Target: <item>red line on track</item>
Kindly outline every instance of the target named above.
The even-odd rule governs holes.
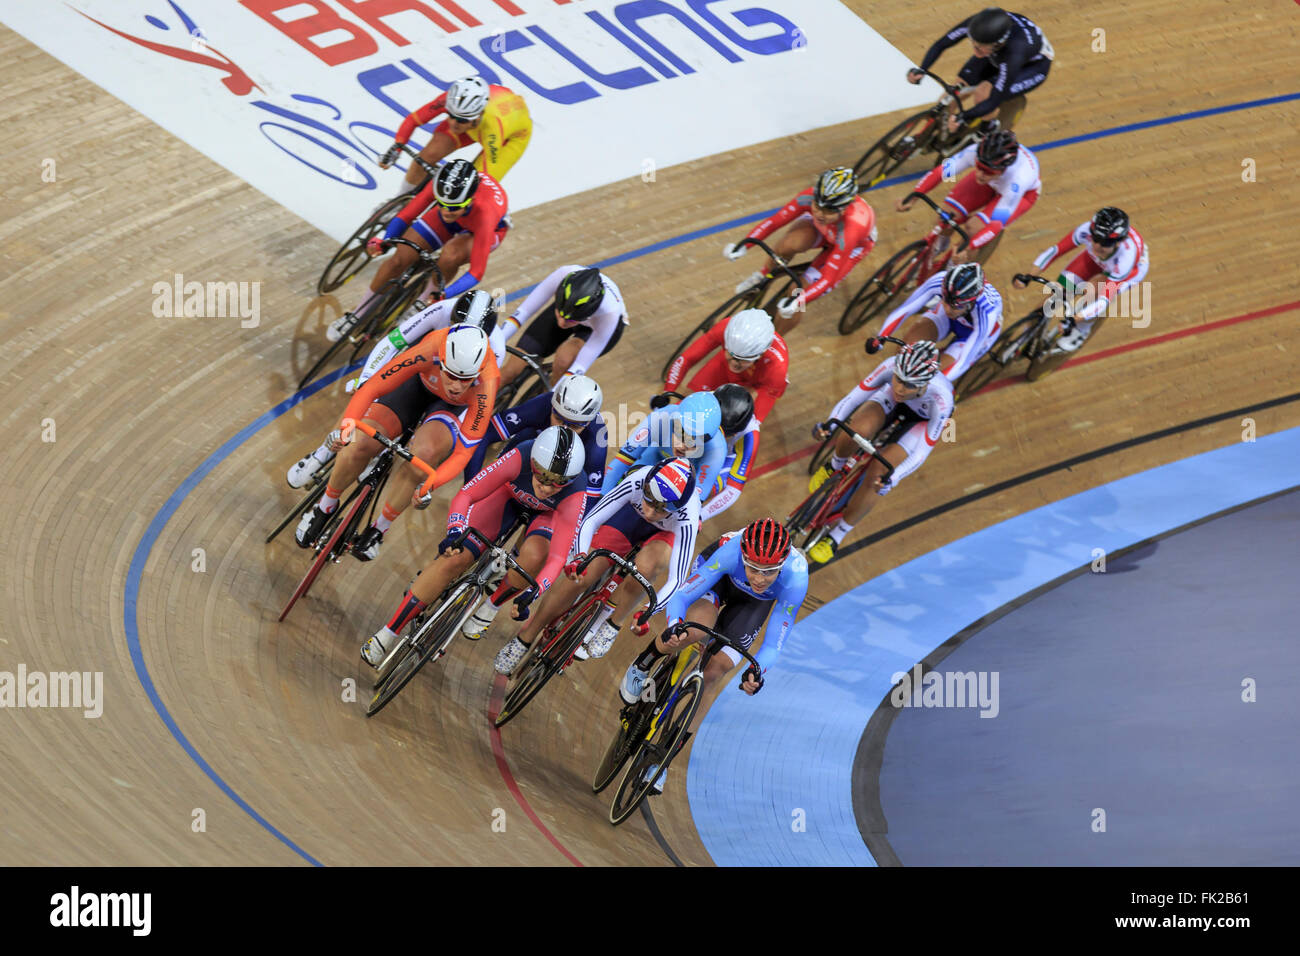
[[[531,807],[519,788],[512,774],[505,756],[499,729],[493,725],[504,699],[504,692],[508,680],[500,675],[494,675],[488,710],[490,740],[493,753],[499,771],[508,789],[526,815],[536,828],[573,864],[580,867],[584,866],[546,827]]]
[[[1078,357],[1062,364],[1061,368],[1070,368],[1139,349],[1153,346],[1185,337],[1294,310],[1300,309],[1300,300],[1220,320],[1113,347],[1102,351]],[[777,470],[795,461],[811,455],[818,446],[811,445],[755,468],[752,478],[756,478]],[[1023,375],[995,381],[981,390],[976,394],[983,394],[1005,388],[1023,381]]]

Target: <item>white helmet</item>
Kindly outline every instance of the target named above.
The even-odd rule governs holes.
[[[602,406],[603,396],[601,388],[595,380],[585,375],[570,375],[564,377],[552,394],[552,409],[556,415],[568,422],[585,424],[590,422],[596,418]]]
[[[439,357],[443,368],[451,376],[462,379],[471,379],[476,378],[483,366],[489,348],[488,335],[478,326],[464,325],[450,327],[439,352]]]
[[[540,432],[532,444],[530,456],[534,472],[541,472],[547,477],[564,479],[560,484],[566,484],[582,473],[585,466],[585,449],[583,441],[570,429],[558,426],[549,426]]]
[[[724,346],[727,352],[741,360],[757,360],[772,344],[775,334],[774,325],[769,315],[763,309],[747,309],[738,313],[731,318],[724,332]]]
[[[452,118],[466,122],[478,119],[485,111],[489,97],[489,86],[481,77],[473,75],[455,81],[446,89],[445,110]]]

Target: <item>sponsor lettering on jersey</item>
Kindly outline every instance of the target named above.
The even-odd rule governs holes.
[[[407,368],[424,363],[426,360],[423,356],[415,355],[387,369],[380,374],[381,381],[395,374],[402,369]]]

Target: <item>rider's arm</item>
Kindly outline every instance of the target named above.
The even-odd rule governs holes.
[[[481,501],[519,475],[523,466],[523,458],[517,447],[504,454],[464,485],[453,498],[449,508],[447,523],[448,534],[453,534],[464,530],[469,524],[468,514],[472,504]]]
[[[725,461],[727,448],[727,441],[720,428],[715,434],[706,440],[700,464],[696,476],[696,498],[701,504],[712,490]]]
[[[950,390],[946,397],[941,394],[936,395],[933,401],[933,413],[926,423],[924,441],[917,450],[910,453],[895,469],[890,477],[890,483],[895,484],[920,467],[942,436],[942,431],[953,410]]]
[[[945,159],[926,174],[915,186],[913,192],[927,193],[941,181],[953,181],[962,173],[974,166],[978,144],[971,144],[952,156]]]
[[[607,462],[602,488],[606,494],[620,481],[632,465],[651,444],[651,435],[660,436],[668,434],[669,424],[663,420],[666,416],[666,409],[658,409],[651,412],[646,419],[616,454],[613,461]]]
[[[748,233],[747,238],[763,240],[768,237],[772,232],[806,212],[810,209],[812,194],[812,187],[798,194],[784,206],[762,221]]]
[[[690,606],[707,592],[712,589],[725,573],[722,552],[730,542],[728,541],[715,548],[707,561],[703,562],[693,573],[686,577],[662,605],[669,626],[684,619]],[[739,545],[737,541],[737,555]]]
[[[582,554],[590,550],[592,540],[599,527],[612,518],[617,511],[626,505],[630,506],[635,501],[638,494],[637,484],[638,472],[633,472],[602,496],[586,513],[579,532],[577,553]]]
[[[756,456],[760,433],[757,426],[745,432],[738,442],[738,449],[731,468],[726,477],[724,487],[705,504],[701,514],[701,521],[715,517],[723,512],[738,500]]]
[[[386,364],[400,351],[407,348],[430,332],[448,327],[454,302],[448,300],[442,300],[408,318],[379,342],[372,351],[358,379],[359,384],[366,382],[377,371]]]
[[[525,325],[553,299],[561,281],[566,275],[583,267],[576,265],[566,265],[555,270],[535,286],[519,307],[504,321],[511,324],[506,330],[506,338],[512,337],[514,331]]]
[[[763,377],[757,386],[754,396],[754,418],[761,423],[771,411],[775,403],[785,392],[789,384],[788,371],[788,354],[783,348],[765,368]],[[772,357],[773,349],[769,349],[768,355]]]
[[[892,356],[876,368],[836,405],[828,417],[847,421],[856,409],[868,399],[873,392],[888,385],[892,375],[893,361]]]
[[[598,416],[583,432],[585,451],[585,469],[587,476],[587,506],[589,510],[601,497],[608,450],[608,432],[603,420]]]
[[[431,179],[389,222],[384,234],[384,239],[389,240],[402,236],[414,220],[420,217],[433,201],[433,183]]]
[[[1066,235],[1057,243],[1044,250],[1033,262],[1034,267],[1040,271],[1044,269],[1056,259],[1072,250],[1086,241],[1089,234],[1090,220],[1079,225],[1073,232]]]
[[[841,237],[833,248],[830,256],[821,268],[819,278],[803,291],[803,299],[805,303],[811,302],[833,289],[874,247],[876,232],[874,221],[874,212],[867,203],[861,202],[867,208],[864,214],[855,208],[853,220],[846,215]]]
[[[670,368],[664,386],[664,391],[674,391],[678,389],[690,369],[714,350],[722,347],[725,340],[725,328],[730,321],[730,317],[724,322],[714,324],[710,330],[696,340],[675,359]]]
[[[434,334],[426,337],[415,346],[396,355],[355,391],[345,408],[338,427],[343,428],[342,423],[347,420],[360,421],[372,403],[421,371],[436,371],[435,359],[442,340],[445,336]]]
[[[577,375],[586,373],[590,366],[603,352],[624,318],[621,309],[606,311],[603,302],[602,307],[587,323],[593,330],[591,335],[579,350],[572,363],[567,370],[567,374]]]
[[[755,658],[762,672],[766,673],[775,663],[785,642],[793,628],[798,611],[806,597],[808,572],[806,559],[797,551],[792,550],[787,568],[782,571],[781,578],[789,577],[781,586],[779,593],[773,603],[764,632],[762,648]]]
[[[1036,54],[1020,33],[1019,29],[1015,31],[999,53],[1001,61],[992,81],[992,88],[988,97],[980,103],[973,104],[969,109],[963,109],[960,114],[961,119],[968,124],[996,110],[1008,97],[1008,91],[1012,89],[1019,78],[1026,62]]]
[[[936,62],[943,52],[955,45],[968,36],[967,24],[971,18],[967,18],[949,31],[931,46],[919,64],[921,69],[928,70]]]
[[[403,144],[407,142],[417,126],[427,124],[435,117],[445,112],[446,93],[444,92],[432,101],[410,114],[404,119],[395,136],[395,141]]]
[[[574,482],[554,510],[552,520],[552,534],[543,568],[535,575],[539,594],[547,590],[560,573],[567,562],[582,523],[586,499],[583,489]]]
[[[667,580],[658,594],[659,599],[655,612],[664,610],[679,588],[690,576],[690,571],[695,552],[695,541],[701,520],[699,499],[694,496],[687,501],[686,506],[673,513],[673,543],[668,565]]]
[[[500,378],[494,359],[489,355],[480,377],[468,399],[467,409],[453,438],[453,446],[450,454],[435,470],[435,477],[432,487],[436,488],[450,480],[464,469],[475,449],[487,433]]]
[[[914,315],[926,308],[933,299],[940,296],[942,291],[943,273],[938,271],[923,283],[897,308],[888,315],[880,331],[879,336],[893,335],[896,330],[907,317]]]

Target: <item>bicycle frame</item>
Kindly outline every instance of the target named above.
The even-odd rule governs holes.
[[[892,440],[900,422],[907,419],[907,413],[899,410],[906,407],[899,404],[870,441],[855,431],[847,422],[832,417],[825,423],[832,431],[841,430],[849,434],[860,450],[851,460],[849,466],[841,471],[837,479],[811,493],[791,514],[785,523],[792,537],[802,533],[808,534],[803,547],[810,547],[829,524],[843,509],[864,478],[866,469],[872,459],[879,462],[885,470],[884,478],[888,481],[896,468],[877,449]]]

